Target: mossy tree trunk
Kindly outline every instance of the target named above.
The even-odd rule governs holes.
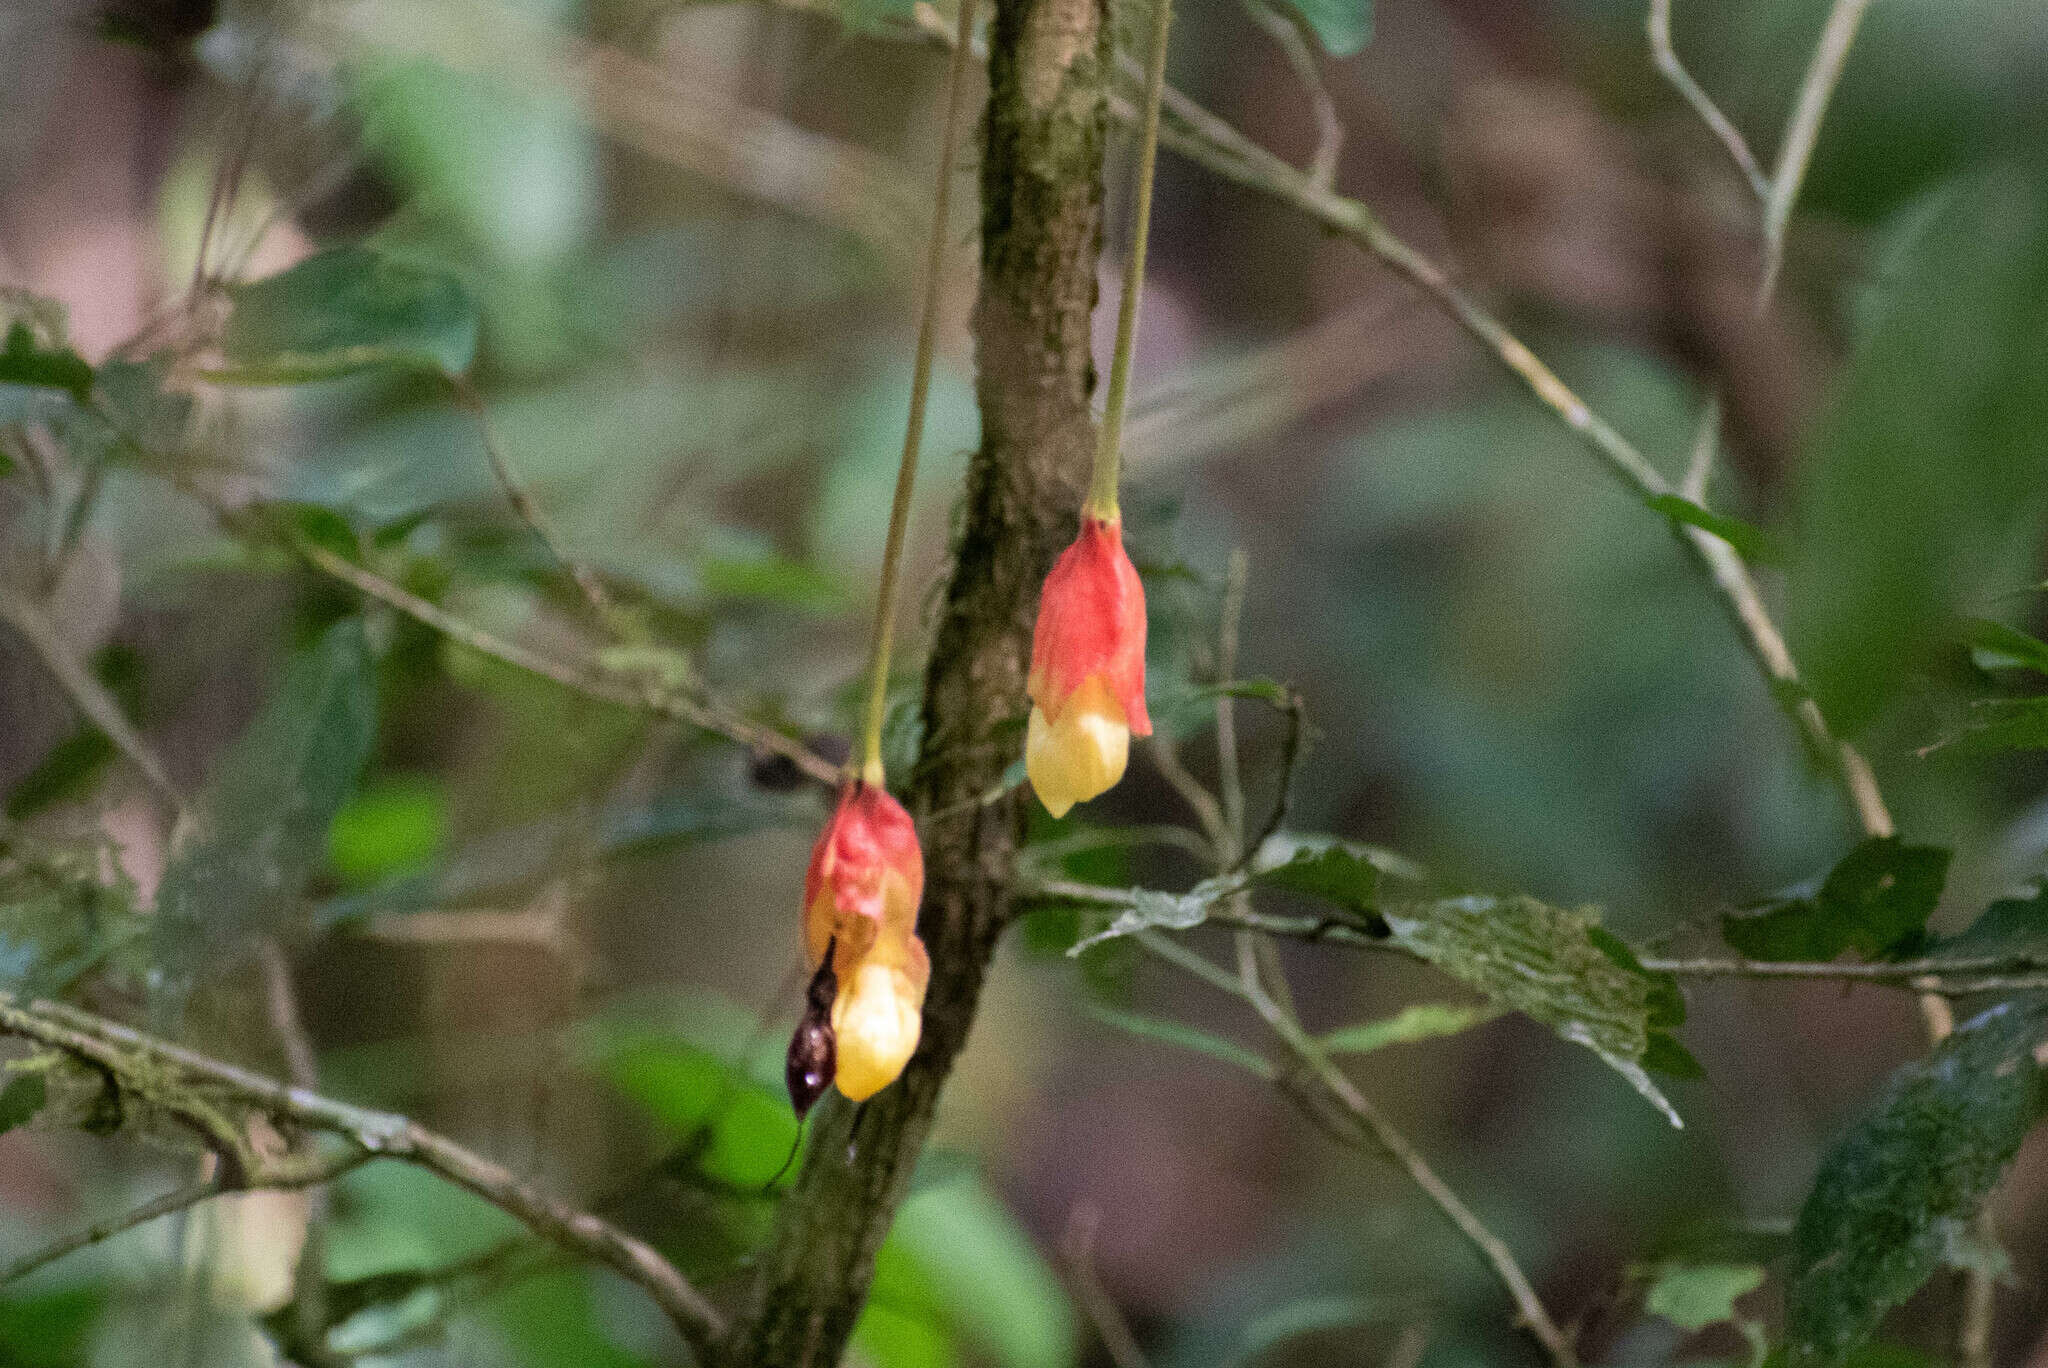
[[[974,321],[983,441],[969,468],[955,562],[925,681],[925,745],[910,785],[909,802],[920,823],[928,877],[919,929],[934,963],[921,1046],[902,1079],[859,1111],[840,1102],[822,1108],[804,1172],[784,1206],[725,1358],[748,1368],[820,1368],[838,1361],[864,1301],[878,1248],[905,1193],[944,1081],[968,1036],[985,973],[1010,911],[1011,870],[1022,818],[1018,797],[981,804],[1022,746],[1030,636],[1039,585],[1058,552],[1071,537],[1092,451],[1090,326],[1102,229],[1102,177],[1110,39],[1103,0],[996,0],[990,39],[990,93],[982,160],[981,279]]]

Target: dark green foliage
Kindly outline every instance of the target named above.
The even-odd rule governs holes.
[[[2048,888],[2037,888],[2031,897],[2000,900],[1987,907],[1967,930],[1940,943],[1935,952],[1944,957],[2020,956],[2048,954]]]
[[[105,1304],[106,1291],[96,1286],[75,1286],[37,1294],[23,1294],[13,1288],[0,1303],[0,1360],[13,1368],[75,1368],[87,1362],[93,1328]]]
[[[39,1113],[48,1101],[47,1081],[39,1071],[16,1076],[0,1088],[0,1135],[27,1123]]]
[[[155,933],[171,979],[189,978],[207,964],[225,968],[224,957],[252,937],[276,934],[296,925],[306,883],[325,853],[329,826],[353,786],[376,731],[375,671],[362,623],[350,619],[331,628],[313,645],[295,656],[275,695],[223,758],[176,847],[159,890]]]
[[[1909,679],[1932,664],[1953,616],[2009,574],[2016,547],[2037,523],[2046,466],[2037,458],[2048,423],[2048,178],[2037,165],[2007,165],[1957,185],[1916,243],[1891,299],[1854,361],[1807,464],[1800,554],[1790,579],[1790,625],[1811,689],[1832,722],[1853,735],[1876,717]]]
[[[1861,842],[1829,872],[1816,894],[1779,901],[1721,919],[1727,942],[1748,958],[1760,960],[1830,960],[1851,950],[1872,959],[1914,952],[1925,940],[1925,923],[1940,897],[1952,853],[1943,848],[1907,845],[1896,837],[1877,837]]]
[[[1303,843],[1287,861],[1260,870],[1253,881],[1261,886],[1278,888],[1328,902],[1360,916],[1369,916],[1378,904],[1379,872],[1366,855],[1339,841],[1318,847]]]
[[[61,390],[81,405],[88,402],[94,378],[93,368],[68,346],[45,346],[38,342],[34,331],[26,321],[16,320],[7,329],[4,345],[0,345],[0,383]]]
[[[1787,1357],[1799,1364],[1837,1363],[1876,1328],[1885,1312],[1911,1296],[1942,1262],[1945,1250],[1986,1197],[2040,1113],[2044,1089],[2034,1051],[2048,1033],[2048,1005],[2007,1003],[1970,1020],[1930,1056],[1899,1069],[1873,1106],[1826,1157],[1795,1226],[1792,1270],[1787,1291]]]
[[[58,742],[30,772],[21,778],[7,797],[5,811],[8,818],[20,821],[58,802],[76,797],[86,791],[117,753],[113,744],[102,729],[88,722]],[[143,665],[141,654],[127,647],[111,646],[97,654],[92,673],[118,703],[132,723],[140,712]]]
[[[220,378],[248,383],[275,384],[327,379],[373,368],[419,369],[455,374],[466,370],[476,350],[479,323],[475,306],[461,284],[450,275],[410,264],[364,247],[348,246],[320,253],[280,274],[236,289],[222,345],[227,366]]]

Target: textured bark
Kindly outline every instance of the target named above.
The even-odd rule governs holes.
[[[1103,0],[997,0],[990,44],[990,94],[982,166],[982,272],[974,320],[983,439],[969,470],[955,563],[925,680],[925,746],[909,788],[926,855],[927,883],[919,929],[934,962],[920,1047],[901,1080],[859,1110],[840,1102],[822,1107],[804,1172],[782,1209],[744,1313],[723,1354],[729,1364],[758,1368],[831,1365],[838,1362],[871,1281],[875,1253],[906,1190],[946,1076],[969,1034],[986,969],[1010,910],[1010,882],[1021,817],[1017,799],[980,804],[1022,747],[1030,635],[1040,583],[1060,548],[1072,537],[1092,450],[1090,323],[1100,242],[1109,37]]]

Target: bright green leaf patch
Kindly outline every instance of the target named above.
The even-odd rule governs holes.
[[[1979,618],[1968,621],[1964,628],[1964,639],[1978,668],[1988,671],[2010,669],[2029,669],[2048,675],[2048,644],[2024,632],[1992,620]]]
[[[1504,1005],[1551,1027],[1563,1038],[1591,1049],[1619,1073],[1675,1125],[1682,1125],[1679,1115],[1645,1071],[1653,1040],[1677,1002],[1668,982],[1618,960],[1593,934],[1599,930],[1590,910],[1568,911],[1529,897],[1471,896],[1380,909],[1395,944]]]
[[[1793,1264],[1787,1295],[1788,1352],[1794,1364],[1836,1364],[1876,1329],[1886,1312],[1912,1295],[1941,1264],[1956,1226],[1972,1218],[2042,1111],[2043,1073],[2033,1054],[2048,1034],[2048,1004],[2007,1003],[1993,1008],[1961,1027],[1930,1056],[1899,1069],[1872,1107],[1826,1157],[1795,1225]]]
[[[362,246],[347,246],[320,253],[275,276],[235,288],[222,344],[225,366],[212,377],[237,384],[289,384],[328,379],[379,367],[455,373],[468,369],[478,340],[479,315],[468,293],[453,276],[404,262]]]
[[[1721,919],[1726,941],[1747,958],[1770,961],[1826,961],[1852,950],[1870,959],[1912,953],[1925,942],[1925,923],[1940,897],[1951,855],[1945,848],[1907,845],[1896,837],[1872,837],[1860,843],[1831,870],[1814,896],[1785,899]]]
[[[1645,1309],[1688,1331],[1698,1331],[1710,1325],[1735,1319],[1735,1301],[1760,1286],[1766,1275],[1762,1268],[1752,1264],[1671,1264],[1659,1269],[1645,1299]]]

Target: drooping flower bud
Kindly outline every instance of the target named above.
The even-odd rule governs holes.
[[[913,936],[901,942],[882,941],[852,969],[852,979],[833,1004],[832,1022],[837,1041],[836,1087],[850,1100],[863,1101],[897,1079],[915,1051],[921,1034],[922,1008],[930,973],[929,958],[921,942]]]
[[[818,967],[837,937],[836,962],[842,988],[847,984],[849,966],[863,957],[878,939],[912,937],[923,888],[923,861],[913,821],[901,804],[881,787],[854,780],[842,789],[834,812],[815,844],[807,871],[804,903],[806,952],[811,967]]]
[[[1033,702],[1026,744],[1026,771],[1035,791],[1052,816],[1061,817],[1077,802],[1093,799],[1117,783],[1126,768],[1130,735],[1147,736],[1152,730],[1144,698],[1146,618],[1143,586],[1122,545],[1120,520],[1084,513],[1080,535],[1058,558],[1043,587],[1034,635],[1028,690]]]
[[[815,972],[804,1018],[791,1045],[789,1091],[800,1114],[830,1080],[852,1101],[866,1100],[900,1075],[920,1039],[922,1005],[930,974],[929,957],[915,932],[923,886],[923,863],[914,823],[902,806],[880,786],[856,780],[842,789],[836,808],[814,848],[807,875],[804,908],[805,950]]]

